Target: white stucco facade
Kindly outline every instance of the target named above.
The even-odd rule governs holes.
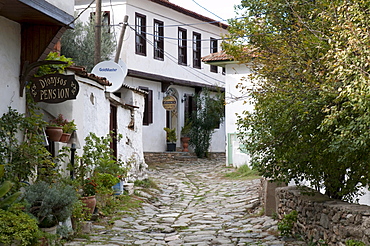
[[[0,108],[0,115],[8,111],[8,106],[24,114],[25,108],[25,98],[20,96],[19,91],[20,85],[19,81],[20,69],[21,38],[21,28],[20,24],[0,16],[0,32],[7,35],[0,35],[0,74],[3,76],[0,80],[0,101],[1,99]]]
[[[120,58],[127,65],[129,72],[123,83],[136,87],[145,87],[152,91],[153,120],[151,124],[143,125],[143,144],[144,152],[166,152],[166,134],[163,127],[177,128],[177,147],[181,148],[180,132],[185,120],[185,107],[184,94],[191,95],[196,95],[196,87],[209,86],[224,86],[225,77],[219,67],[217,73],[210,71],[210,66],[201,63],[199,68],[193,68],[193,33],[201,34],[201,57],[210,53],[210,38],[218,39],[227,31],[216,25],[206,23],[189,15],[189,11],[181,12],[165,5],[159,4],[155,1],[143,0],[103,0],[102,10],[110,13],[110,23],[114,28],[118,39],[122,26],[115,26],[123,22],[124,15],[128,15],[128,24],[125,34]],[[146,17],[146,55],[136,54],[135,49],[135,13]],[[154,58],[153,36],[154,19],[163,22],[164,28],[164,60]],[[187,65],[178,65],[178,28],[186,29],[187,36]],[[211,152],[225,152],[226,141],[224,124],[214,132],[210,149]],[[172,89],[177,100],[177,109],[171,112],[171,119],[167,119],[168,115],[161,104],[167,89]],[[75,9],[79,12],[86,8],[91,1],[87,0],[75,0]],[[93,3],[90,8],[81,15],[80,20],[87,21],[91,14],[96,9]],[[163,89],[163,83],[167,83],[168,88]],[[219,47],[222,40],[218,40]]]
[[[247,96],[246,89],[240,89],[243,87],[247,88],[251,86],[248,76],[252,71],[244,64],[239,64],[235,62],[225,64],[226,72],[225,98],[226,97],[225,119],[227,143],[226,159],[227,165],[231,165],[235,167],[239,167],[244,164],[249,165],[250,158],[248,154],[243,151],[243,147],[237,137],[238,130],[237,129],[237,115],[242,115],[243,111],[253,111],[253,104]]]

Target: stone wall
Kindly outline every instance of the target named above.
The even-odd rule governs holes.
[[[284,215],[289,213],[293,210],[298,211],[298,220],[294,227],[294,233],[300,234],[308,241],[312,240],[316,242],[321,239],[325,241],[328,245],[345,245],[346,241],[351,239],[361,241],[367,245],[370,245],[370,207],[365,205],[352,204],[345,202],[331,199],[317,192],[310,196],[304,194],[295,186],[276,188],[277,214],[280,220]]]
[[[197,159],[195,153],[185,152],[145,152],[144,155],[145,161],[147,164],[158,163],[173,163],[177,162],[196,161]],[[209,153],[211,159],[220,159],[224,160],[225,158],[225,153],[223,152],[211,152],[213,153]]]

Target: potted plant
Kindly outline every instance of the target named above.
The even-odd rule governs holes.
[[[176,128],[172,129],[165,127],[164,129],[166,132],[167,147],[167,151],[176,151],[176,143],[177,139],[176,132]]]
[[[51,141],[58,142],[60,139],[63,133],[63,126],[65,123],[65,119],[64,119],[62,114],[59,114],[57,117],[49,121],[49,125],[47,126],[45,131],[47,135]]]
[[[88,209],[91,215],[92,213],[93,215],[96,205],[96,198],[97,184],[94,179],[90,178],[88,178],[83,181],[82,190],[82,195],[80,199],[85,205]]]
[[[65,122],[62,127],[63,132],[61,138],[60,137],[60,142],[67,143],[69,140],[73,131],[77,130],[76,125],[73,119],[72,121],[65,120]]]
[[[38,221],[38,225],[41,229],[46,228],[52,228],[56,230],[58,223],[64,221],[71,216],[73,209],[74,203],[77,202],[77,196],[76,192],[72,186],[66,185],[62,183],[54,183],[50,184],[43,181],[32,184],[25,189],[24,198],[26,202],[26,210],[35,217]]]
[[[181,139],[183,148],[183,152],[188,152],[188,148],[190,139],[189,134],[190,131],[192,126],[192,122],[188,119],[187,119],[184,124],[184,125],[181,130]]]

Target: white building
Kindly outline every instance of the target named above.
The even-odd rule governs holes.
[[[52,50],[58,39],[64,32],[68,28],[73,26],[73,0],[8,0],[5,2],[0,3],[0,72],[1,76],[0,85],[0,115],[8,111],[8,106],[22,113],[25,113],[26,102],[24,94],[24,84],[20,83],[26,83],[27,78],[20,80],[21,75],[26,75],[26,63],[31,64],[45,59],[48,53]]]
[[[146,177],[146,164],[144,160],[142,142],[142,119],[144,107],[144,102],[145,92],[125,85],[120,89],[120,93],[125,94],[125,100],[123,100],[112,93],[104,91],[109,87],[110,82],[95,75],[87,73],[82,69],[75,67],[68,68],[67,74],[75,75],[76,80],[79,85],[79,92],[75,100],[68,100],[57,104],[41,102],[38,105],[42,108],[45,120],[50,120],[62,114],[64,118],[70,121],[73,119],[77,126],[77,135],[80,148],[76,150],[80,157],[83,153],[82,149],[85,144],[85,139],[90,133],[94,133],[99,137],[103,137],[111,134],[114,140],[111,145],[115,157],[125,162],[130,168],[129,172],[131,180],[141,179]],[[50,151],[55,153],[64,146],[66,146],[66,143],[56,142],[51,142]],[[124,137],[120,140],[115,140],[120,133]]]
[[[235,167],[239,167],[245,164],[250,166],[250,156],[243,150],[243,146],[239,141],[237,137],[237,115],[242,115],[244,110],[250,112],[254,109],[252,103],[247,96],[246,89],[251,86],[250,82],[248,79],[248,75],[252,73],[249,67],[234,60],[232,56],[228,55],[223,51],[219,51],[219,52],[211,54],[202,58],[204,63],[225,68],[226,75],[225,94],[226,101],[225,112],[225,123],[227,143],[226,156],[226,164],[227,166],[231,165]]]
[[[64,31],[74,26],[74,0],[7,0],[6,3],[0,4],[0,73],[2,77],[0,81],[0,116],[7,112],[9,106],[21,113],[26,113],[25,85],[29,84],[39,62],[44,60],[51,50],[53,51]],[[146,167],[143,156],[142,141],[142,128],[141,124],[143,113],[145,92],[126,85],[119,91],[125,95],[125,102],[111,93],[105,93],[106,85],[97,80],[92,79],[82,73],[77,72],[76,79],[80,87],[80,91],[76,99],[54,104],[40,103],[46,120],[61,114],[66,118],[70,120],[74,119],[77,125],[80,144],[83,148],[85,138],[91,131],[98,136],[104,136],[115,130],[117,134],[121,134],[125,137],[117,145],[113,147],[118,157],[122,157],[124,161],[132,157],[137,161],[131,171],[135,179]],[[58,149],[66,145],[60,142],[50,143],[52,153],[56,154]],[[74,74],[73,70],[69,70],[68,74]],[[77,151],[82,155],[82,149]]]
[[[212,52],[217,52],[221,43],[221,35],[225,33],[228,26],[171,3],[165,0],[102,0],[103,22],[110,23],[118,38],[123,24],[117,27],[118,23],[123,22],[124,16],[128,15],[128,24],[125,34],[120,58],[128,66],[128,74],[123,83],[149,92],[145,102],[145,107],[143,119],[143,144],[144,152],[165,152],[166,144],[164,127],[176,128],[178,139],[176,147],[180,147],[180,131],[184,123],[186,115],[190,113],[192,109],[193,96],[204,88],[216,89],[217,85],[223,88],[225,79],[221,68],[202,64],[201,57]],[[225,128],[222,124],[215,132],[213,136],[210,152],[225,152]],[[75,9],[80,13],[87,8],[81,15],[80,19],[86,22],[95,11],[94,2],[89,8],[90,0],[75,0]],[[166,111],[162,105],[162,100],[168,94],[172,94],[177,100],[176,106],[173,111]]]

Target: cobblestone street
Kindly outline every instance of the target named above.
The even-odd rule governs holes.
[[[156,165],[149,168],[149,177],[158,184],[160,191],[154,190],[148,193],[141,190],[136,190],[146,201],[138,212],[123,215],[121,219],[116,220],[112,228],[108,230],[104,227],[95,225],[89,239],[77,239],[65,245],[161,245],[251,245],[307,245],[302,242],[294,241],[285,241],[278,236],[277,222],[269,217],[260,215],[259,192],[260,180],[236,180],[224,178],[223,174],[234,169],[224,168],[224,160],[202,160],[194,162]]]

